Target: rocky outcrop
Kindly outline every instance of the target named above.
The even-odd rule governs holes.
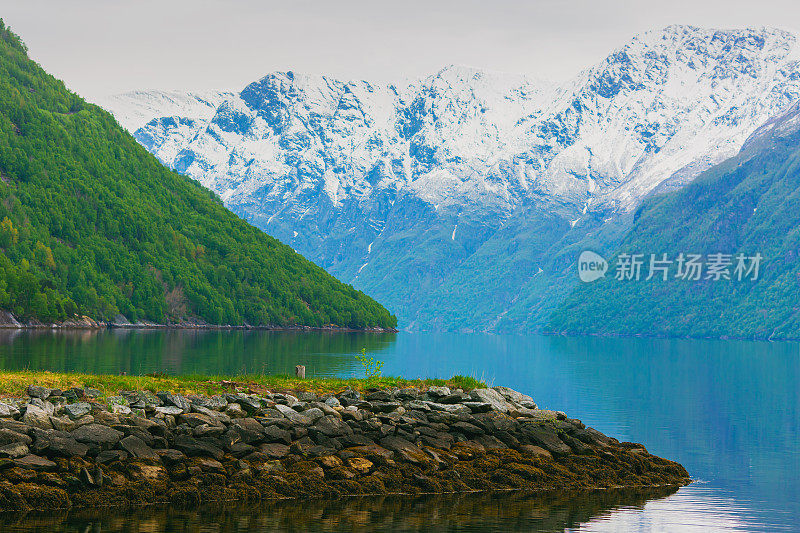
[[[167,392],[127,391],[99,400],[99,390],[75,388],[64,391],[31,385],[26,398],[0,402],[0,510],[20,510],[116,506],[129,507],[154,503],[193,505],[207,501],[247,501],[292,497],[325,497],[362,494],[464,492],[498,489],[550,490],[625,487],[681,486],[691,480],[681,465],[649,454],[641,445],[619,442],[559,412],[539,409],[531,398],[505,387],[465,390],[446,388],[355,391],[349,388],[337,394],[261,391],[259,395],[240,392],[211,396],[184,396]]]

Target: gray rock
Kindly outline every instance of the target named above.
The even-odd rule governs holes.
[[[309,418],[313,423],[322,418],[325,414],[321,409],[314,407],[313,408],[307,409],[302,413],[305,417]]]
[[[221,395],[215,395],[210,397],[209,396],[208,408],[213,410],[220,411],[224,410],[228,403],[226,397]]]
[[[79,442],[98,446],[102,449],[108,449],[114,447],[122,438],[124,434],[121,432],[107,426],[95,423],[82,426],[74,430],[70,435]]]
[[[246,412],[239,403],[233,402],[229,402],[225,408],[225,414],[231,418],[239,418],[248,416]]]
[[[261,402],[256,398],[248,397],[239,398],[238,402],[241,406],[247,413],[251,415],[256,414],[260,412],[262,408]]]
[[[275,459],[279,459],[284,457],[289,454],[290,449],[288,445],[277,443],[267,443],[259,446],[259,451],[264,454],[271,458]]]
[[[471,412],[476,413],[481,413],[488,412],[492,410],[492,404],[482,402],[466,401],[461,404],[469,408]]]
[[[27,445],[31,444],[32,440],[31,437],[26,434],[6,428],[2,428],[0,431],[0,445],[5,445],[15,443],[22,443]]]
[[[248,444],[251,444],[259,442],[264,439],[265,433],[265,429],[263,425],[253,418],[241,418],[232,421],[229,427],[229,430],[238,434],[241,441]]]
[[[520,434],[529,440],[534,444],[544,448],[555,456],[563,456],[571,453],[572,449],[556,435],[555,428],[535,423],[525,423],[520,426]]]
[[[51,394],[51,390],[45,387],[33,385],[29,385],[26,391],[29,397],[35,398],[39,398],[45,401]]]
[[[340,407],[341,405],[340,401],[334,396],[331,396],[324,401],[324,403],[330,407],[334,408],[335,407]]]
[[[308,391],[300,391],[297,396],[299,401],[306,402],[313,402],[317,400],[317,396],[315,393]]]
[[[115,414],[131,414],[131,408],[126,405],[116,404],[112,404],[111,409],[111,411]]]
[[[159,457],[155,451],[148,447],[146,443],[141,439],[133,435],[125,437],[119,441],[119,446],[125,451],[136,458],[149,459],[158,459]]]
[[[395,398],[401,401],[406,401],[418,399],[420,395],[419,391],[413,388],[405,388],[399,390],[395,392]]]
[[[470,397],[462,392],[458,392],[456,393],[451,393],[450,395],[443,397],[438,400],[438,403],[447,404],[456,404],[471,400]]]
[[[19,415],[19,409],[12,405],[0,401],[0,417],[15,417]]]
[[[191,402],[183,396],[170,393],[164,391],[156,392],[156,396],[163,402],[164,406],[173,406],[179,408],[183,412],[187,413],[191,411]]]
[[[274,425],[264,426],[264,440],[269,443],[285,443],[287,446],[291,444],[291,436],[290,432],[282,429]]]
[[[74,420],[91,413],[92,409],[92,405],[88,403],[84,402],[77,402],[79,403],[67,404],[62,407],[63,411],[72,419]]]
[[[531,397],[504,386],[496,386],[492,389],[494,390],[503,396],[503,398],[510,402],[515,403],[522,407],[529,409],[537,409],[537,406]]]
[[[393,400],[392,395],[387,391],[383,390],[379,390],[370,393],[366,395],[364,399],[369,402],[387,402]]]
[[[409,410],[414,410],[429,411],[432,409],[428,405],[426,401],[418,400],[412,400],[405,403],[404,406]]]
[[[46,449],[48,454],[57,455],[65,457],[84,457],[88,452],[90,448],[88,445],[79,442],[71,437],[59,436],[55,435],[50,438]]]
[[[294,424],[304,426],[308,426],[312,424],[312,419],[304,414],[299,413],[290,407],[282,404],[277,404],[275,407],[282,415],[288,419]]]
[[[185,412],[183,408],[171,405],[169,406],[159,407],[155,407],[154,410],[158,413],[164,415],[177,416],[182,414]]]
[[[463,433],[469,437],[485,434],[484,430],[477,426],[466,422],[456,422],[451,426],[453,430]]]
[[[103,450],[96,456],[96,461],[101,464],[107,464],[111,463],[115,461],[120,461],[124,460],[128,458],[128,453],[122,450]]]
[[[173,447],[191,457],[212,457],[218,460],[224,456],[224,451],[218,447],[210,443],[196,439],[187,435],[179,435],[174,442]]]
[[[430,386],[426,392],[429,397],[434,398],[440,398],[448,396],[452,393],[449,388],[445,386]]]
[[[57,465],[53,462],[44,458],[34,455],[27,455],[20,458],[14,459],[14,464],[19,467],[32,470],[41,471],[50,471],[55,470]]]
[[[375,413],[389,413],[403,407],[400,402],[390,401],[372,401],[370,410]]]
[[[471,391],[470,396],[474,401],[490,404],[494,410],[504,413],[508,413],[514,406],[509,402],[499,393],[493,389],[483,388],[485,389],[475,389]]]
[[[68,417],[50,416],[50,421],[52,425],[55,430],[69,432],[73,430],[77,427],[76,423]]]
[[[314,425],[309,428],[309,431],[313,433],[320,433],[328,437],[337,437],[352,434],[353,432],[352,428],[342,420],[333,416],[328,415],[318,420]]]
[[[469,407],[459,404],[444,404],[433,402],[428,401],[424,403],[429,406],[431,410],[437,411],[441,411],[449,413],[456,415],[461,414],[469,414],[472,412]]]
[[[22,417],[22,422],[30,426],[43,429],[52,429],[53,427],[50,418],[50,414],[45,409],[34,404],[28,404]]]
[[[21,442],[15,442],[0,446],[0,458],[9,458],[14,459],[23,457],[29,455],[30,451],[28,446]]]
[[[192,435],[197,438],[201,439],[210,438],[218,438],[222,436],[226,431],[225,426],[212,426],[207,424],[203,424],[192,429]]]
[[[215,416],[210,416],[206,414],[194,412],[192,413],[180,414],[177,418],[177,424],[185,423],[193,428],[201,425],[218,426],[223,426],[222,422]]]

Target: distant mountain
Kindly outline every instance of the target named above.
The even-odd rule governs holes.
[[[22,41],[0,22],[0,292],[0,308],[32,323],[71,320],[77,315],[87,315],[95,319],[141,321],[292,326],[393,327],[397,321],[387,310],[364,294],[338,281],[291,249],[230,213],[216,196],[193,181],[164,167],[117,124],[112,116],[95,105],[87,104],[28,58]],[[179,108],[199,113],[204,104],[192,96],[180,102]],[[208,99],[206,107],[213,111],[215,105]],[[135,111],[127,116],[135,123]]]
[[[427,78],[394,85],[353,82],[287,73],[273,73],[222,100],[214,114],[154,112],[150,121],[133,132],[136,138],[164,163],[217,192],[229,209],[395,309],[403,327],[425,329],[489,330],[539,329],[551,311],[573,288],[575,276],[569,270],[579,249],[589,246],[601,252],[613,251],[630,226],[633,211],[648,194],[680,188],[710,167],[736,154],[753,130],[800,98],[800,66],[796,36],[774,29],[723,31],[671,25],[636,37],[569,82],[559,85],[519,76],[451,66]],[[146,92],[100,103],[122,118],[151,97]]]
[[[681,190],[647,199],[637,212],[632,230],[609,262],[617,268],[602,279],[581,286],[554,312],[550,326],[553,331],[573,333],[715,337],[730,336],[749,338],[800,338],[800,154],[800,106],[799,102],[785,113],[767,122],[745,142],[740,154],[706,172]],[[619,260],[621,254],[645,254],[640,279],[616,279],[620,264],[632,264],[628,259]],[[701,272],[678,278],[678,258],[681,253],[700,255]],[[649,255],[653,253],[674,263],[662,265],[669,268],[666,282],[660,270],[649,282]],[[710,268],[714,263],[725,266],[719,276]],[[741,256],[743,268],[737,272]],[[689,269],[684,262],[683,275]]]

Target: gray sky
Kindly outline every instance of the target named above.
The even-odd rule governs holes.
[[[90,98],[135,89],[238,89],[271,71],[286,70],[361,79],[388,80],[431,73],[450,63],[530,74],[554,80],[566,80],[639,32],[676,23],[723,28],[772,26],[800,30],[800,5],[794,0],[660,0],[656,3],[624,0],[346,0],[340,1],[280,0],[0,0],[0,16],[25,40],[33,58],[83,96]]]

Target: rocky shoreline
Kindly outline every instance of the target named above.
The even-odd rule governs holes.
[[[504,387],[464,390],[439,387],[357,391],[349,388],[336,394],[294,391],[248,393],[235,391],[215,396],[183,395],[168,392],[124,391],[103,398],[100,391],[87,388],[60,390],[30,385],[26,397],[0,402],[0,511],[12,511],[132,507],[155,504],[194,506],[209,502],[237,501],[242,502],[287,498],[314,498],[372,494],[458,493],[491,490],[586,490],[603,488],[681,486],[692,480],[680,464],[651,455],[639,444],[621,443],[559,412],[539,409],[530,397]]]
[[[397,328],[389,328],[371,327],[360,329],[347,328],[334,325],[320,326],[306,326],[302,325],[290,326],[268,325],[253,326],[248,324],[238,325],[230,325],[210,324],[197,320],[193,321],[189,320],[170,323],[160,323],[145,321],[130,322],[126,317],[120,315],[111,320],[97,320],[87,316],[79,316],[60,322],[48,323],[32,320],[21,321],[11,313],[0,309],[0,330],[39,330],[48,329],[59,330],[63,329],[72,330],[132,329],[187,329],[210,330],[256,330],[279,331],[319,331],[342,332],[397,332]]]

